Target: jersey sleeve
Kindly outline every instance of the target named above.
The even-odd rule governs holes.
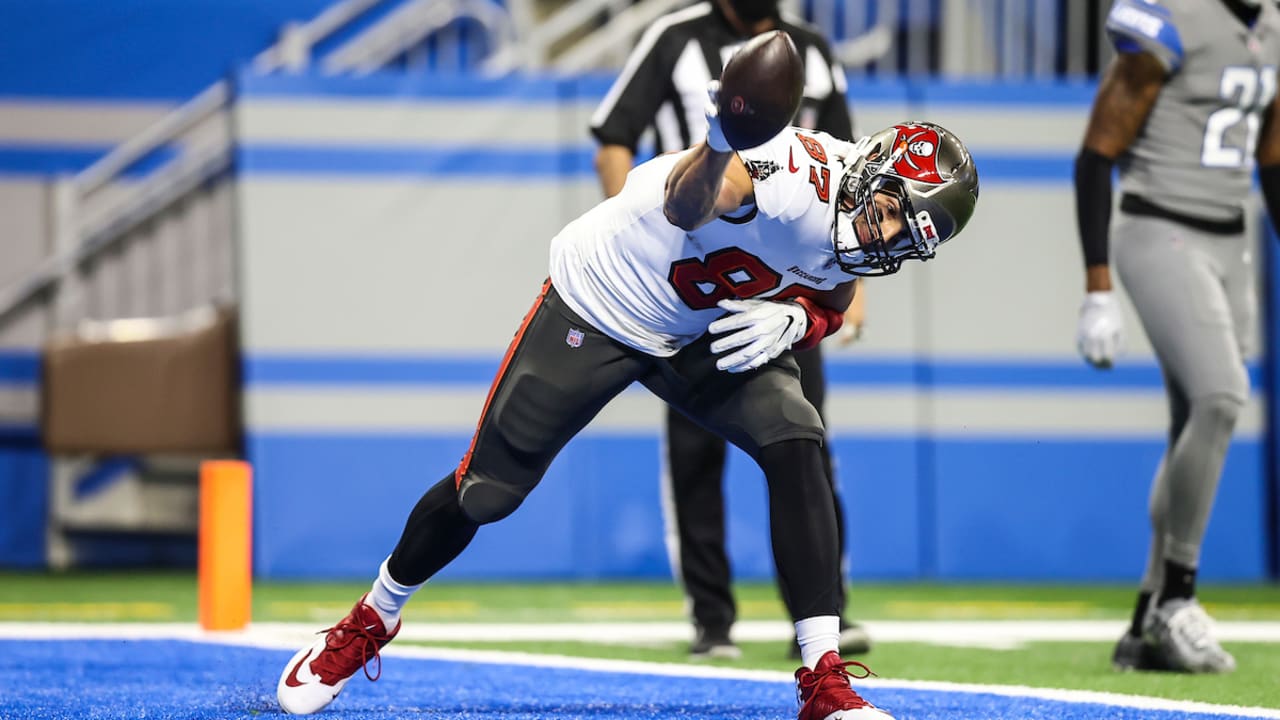
[[[813,195],[815,190],[808,190],[811,169],[821,183],[821,173],[800,139],[801,134],[812,143],[818,143],[814,134],[801,131],[794,127],[789,127],[761,146],[737,152],[752,179],[757,211],[765,216],[787,220],[802,214],[811,202],[803,193]],[[819,153],[824,153],[821,144],[807,146]]]
[[[662,50],[668,38],[662,27],[651,27],[642,37],[630,54],[621,72],[592,116],[590,128],[593,135],[600,143],[625,146],[635,153],[638,141],[655,116],[669,89],[671,69],[663,59],[669,55]]]
[[[1155,56],[1170,74],[1180,69],[1184,56],[1183,39],[1175,23],[1172,11],[1163,3],[1158,0],[1116,0],[1106,20],[1106,31],[1115,49],[1122,53],[1148,52]]]

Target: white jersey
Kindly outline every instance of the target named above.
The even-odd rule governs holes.
[[[754,184],[755,206],[739,218],[720,217],[689,233],[671,224],[663,214],[665,180],[684,152],[660,156],[633,168],[621,192],[570,223],[552,240],[550,273],[553,285],[571,308],[598,329],[622,343],[654,356],[668,357],[706,332],[708,324],[726,313],[715,304],[722,299],[793,297],[832,289],[853,279],[836,265],[831,238],[836,187],[844,165],[828,151],[832,138],[824,133],[790,127],[764,145],[737,153],[746,164]]]

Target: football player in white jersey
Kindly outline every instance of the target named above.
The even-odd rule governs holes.
[[[482,411],[472,444],[459,466],[426,492],[410,513],[401,538],[368,591],[341,621],[290,660],[278,680],[278,700],[287,713],[312,713],[329,705],[353,675],[366,665],[399,630],[401,610],[411,595],[466,548],[479,527],[514,512],[559,452],[612,398],[636,381],[752,456],[766,473],[775,563],[788,598],[804,665],[796,672],[802,720],[890,718],[852,690],[849,667],[869,670],[838,656],[840,572],[835,513],[830,501],[820,450],[823,433],[819,414],[803,395],[791,348],[809,346],[839,328],[857,274],[893,274],[906,259],[926,259],[964,227],[977,202],[978,178],[971,155],[957,137],[935,124],[911,123],[890,127],[855,144],[790,126],[759,148],[734,153],[725,141],[711,104],[707,140],[686,151],[653,159],[632,170],[622,191],[569,224],[552,242],[550,278],[514,338]]]

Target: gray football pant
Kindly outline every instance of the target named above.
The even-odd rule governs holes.
[[[1165,560],[1196,568],[1232,432],[1249,392],[1243,358],[1252,342],[1255,323],[1254,273],[1250,249],[1244,235],[1218,235],[1205,233],[1168,220],[1119,213],[1113,229],[1113,254],[1118,274],[1138,314],[1163,371],[1171,415],[1168,447],[1156,472],[1150,492],[1149,509],[1152,526],[1152,544],[1141,588],[1153,592],[1161,588]]]

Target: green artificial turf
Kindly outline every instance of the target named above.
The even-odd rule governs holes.
[[[1036,642],[1010,651],[914,643],[879,643],[863,660],[884,678],[946,681],[1094,690],[1227,704],[1280,708],[1280,644],[1227,643],[1240,663],[1236,674],[1212,677],[1141,673],[1118,674],[1109,670],[1110,643]],[[573,622],[683,621],[683,600],[669,581],[594,583],[430,583],[406,610],[406,622]],[[869,620],[1125,620],[1131,611],[1133,589],[1121,586],[977,584],[859,583],[850,594],[850,618]],[[48,573],[0,573],[0,621],[190,622],[196,619],[197,587],[193,572]],[[364,581],[335,583],[257,582],[254,587],[253,620],[309,622],[321,627],[341,617],[369,585]],[[611,644],[568,642],[472,642],[441,645],[666,662],[687,662],[685,643]],[[1221,620],[1280,621],[1280,585],[1204,586],[1199,594],[1212,615]],[[784,616],[773,583],[743,583],[736,588],[742,620],[781,620]],[[795,666],[780,642],[742,642],[743,658],[716,664],[791,672]]]

